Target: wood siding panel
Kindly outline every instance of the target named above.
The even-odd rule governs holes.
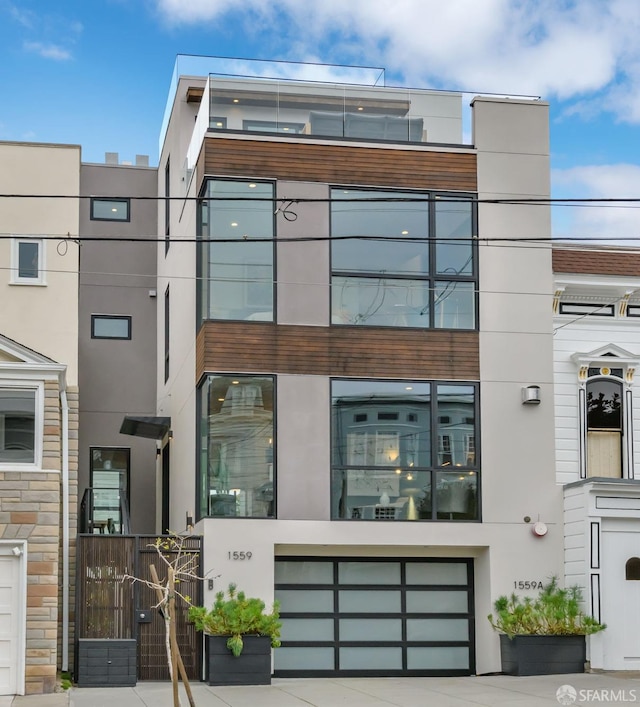
[[[553,272],[558,273],[594,274],[628,276],[640,276],[640,253],[618,251],[565,249],[553,248]]]
[[[250,323],[209,321],[204,324],[197,337],[197,381],[205,372],[268,373],[335,376],[470,380],[479,380],[478,332],[351,327],[319,327]]]
[[[205,138],[205,145],[198,164],[198,179],[202,180],[205,175],[249,177],[336,184],[346,184],[463,191],[477,191],[476,155],[471,153],[433,152],[400,147],[388,149],[337,144],[331,145],[294,142],[218,138]]]

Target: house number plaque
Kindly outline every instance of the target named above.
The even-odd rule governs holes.
[[[252,557],[252,551],[228,551],[228,560],[250,560]]]
[[[532,589],[543,589],[544,587],[543,582],[538,580],[515,580],[513,583],[515,589],[525,590]]]

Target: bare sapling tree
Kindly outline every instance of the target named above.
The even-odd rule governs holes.
[[[155,543],[148,545],[156,550],[160,566],[166,570],[166,576],[160,578],[154,564],[150,564],[150,578],[142,578],[124,574],[123,579],[149,587],[155,594],[157,601],[153,608],[158,608],[164,620],[165,630],[165,642],[168,666],[173,688],[173,707],[180,707],[178,676],[182,679],[188,698],[190,707],[195,707],[195,702],[177,642],[176,633],[176,598],[179,598],[189,606],[193,606],[190,595],[181,593],[179,585],[186,582],[203,581],[204,577],[199,576],[198,572],[200,563],[199,553],[190,551],[188,542],[191,536],[171,532],[168,536],[156,538]]]

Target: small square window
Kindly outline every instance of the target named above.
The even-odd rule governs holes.
[[[130,199],[111,199],[91,198],[91,220],[126,221],[130,221]]]
[[[41,285],[45,284],[44,277],[44,245],[42,240],[31,238],[15,238],[13,241],[11,279],[12,284],[22,284]]]
[[[96,339],[131,339],[131,316],[103,315],[92,315],[91,320],[92,331],[91,336]]]

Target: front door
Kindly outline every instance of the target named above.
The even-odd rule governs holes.
[[[638,574],[633,572],[634,559],[640,559],[640,521],[631,519],[619,520],[606,519],[603,523],[602,542],[602,577],[601,621],[607,625],[607,629],[602,633],[603,649],[603,668],[611,670],[640,670],[640,579],[633,579]]]

